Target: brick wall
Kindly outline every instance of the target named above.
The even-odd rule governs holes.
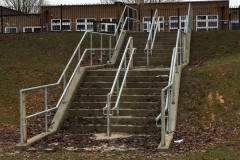
[[[114,18],[118,21],[122,13],[124,6],[120,3],[113,4],[109,4],[87,5],[74,5],[50,6],[45,6],[41,7],[41,15],[27,15],[5,16],[1,19],[0,16],[0,24],[3,19],[4,24],[3,29],[8,24],[18,26],[20,32],[22,31],[24,26],[41,26],[43,31],[51,31],[52,21],[54,19],[68,19],[70,24],[70,31],[76,31],[77,19],[80,18],[93,18],[97,21],[101,21],[103,17],[104,18]],[[144,17],[151,16],[151,9],[158,9],[158,15],[164,17],[164,31],[170,31],[170,26],[169,22],[170,16],[183,16],[187,15],[189,2],[174,2],[172,3],[147,3],[139,5],[135,4],[127,4],[131,7],[139,10],[139,19],[142,23]],[[223,29],[226,30],[229,28],[229,24],[225,24],[223,20],[229,20],[229,1],[214,1],[206,2],[208,1],[200,2],[191,2],[194,12],[194,20],[195,18],[194,26],[196,29],[196,15],[218,15],[218,29],[221,30]],[[134,17],[137,18],[137,13],[135,13]],[[0,33],[2,30],[0,25]]]

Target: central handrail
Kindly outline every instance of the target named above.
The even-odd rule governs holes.
[[[101,64],[102,62],[103,51],[109,51],[109,59],[110,61],[112,51],[116,50],[122,33],[123,33],[124,25],[121,30],[121,35],[117,36],[120,25],[124,18],[124,14],[127,8],[133,9],[133,8],[130,7],[126,5],[122,14],[118,25],[114,33],[114,34],[103,33],[86,31],[85,32],[82,37],[73,53],[73,54],[68,62],[61,75],[57,82],[51,84],[34,87],[22,89],[20,91],[20,144],[27,143],[27,119],[43,114],[45,114],[45,129],[47,133],[48,131],[48,113],[58,108],[63,100],[67,91],[68,88],[74,76],[77,72],[78,71],[80,71],[80,65],[87,51],[91,51],[90,54],[91,58],[90,63],[91,66],[92,64],[92,51],[99,50],[101,51]],[[26,105],[26,92],[29,91],[36,90],[39,89],[43,89],[44,91],[44,101],[45,109],[42,111],[27,116]],[[48,109],[48,88],[51,87],[59,85],[63,80],[63,91],[59,100],[56,106],[52,108]],[[78,58],[78,63],[67,84],[66,75],[67,71],[70,67],[70,66],[73,62],[73,61],[76,55]],[[88,33],[90,33],[90,48],[84,50],[83,55],[80,54],[81,52],[80,48],[82,43],[85,39]],[[96,49],[97,48],[93,48],[93,34],[100,35],[100,48]],[[103,36],[109,36],[109,48],[103,48]],[[111,37],[117,37],[118,39],[116,44],[114,48],[112,48],[112,41]],[[126,17],[125,21],[125,25],[126,24],[127,19],[131,19],[135,21],[140,22],[139,21],[129,17]],[[138,11],[134,9],[136,11],[138,12]]]
[[[133,37],[129,37],[129,38],[120,63],[111,89],[109,93],[107,95],[107,103],[105,107],[103,109],[103,114],[106,115],[107,115],[107,135],[110,136],[110,115],[113,115],[113,111],[116,110],[117,110],[117,115],[119,115],[119,102],[121,95],[123,87],[124,85],[126,88],[126,79],[129,68],[131,67],[132,70],[133,66],[133,55],[136,49],[137,48],[133,48]],[[112,109],[111,107],[111,96],[113,95],[114,91],[115,87],[116,88],[116,92],[117,98],[115,105]],[[120,89],[119,91],[119,76],[121,71],[123,67],[123,62],[124,64],[124,75]],[[127,61],[126,57],[128,50],[129,52],[129,59],[128,66],[125,65],[127,65]],[[107,114],[104,113],[105,110],[107,110]],[[109,112],[112,111],[112,113]]]
[[[152,57],[152,50],[154,45],[156,34],[157,29],[159,24],[158,11],[158,9],[156,9],[153,17],[152,20],[151,26],[148,37],[146,44],[146,46],[144,50],[146,51],[147,55],[147,67],[149,64],[149,55],[150,53]]]

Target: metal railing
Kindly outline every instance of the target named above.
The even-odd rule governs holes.
[[[129,37],[127,44],[122,57],[120,64],[115,77],[111,90],[107,95],[107,103],[105,107],[103,109],[103,114],[106,115],[107,115],[107,135],[110,136],[110,116],[114,114],[114,110],[118,111],[117,112],[117,115],[119,115],[119,103],[121,96],[122,91],[124,85],[126,88],[126,80],[128,72],[128,71],[133,69],[133,55],[136,49],[137,48],[133,48],[133,37]],[[124,75],[121,86],[119,89],[119,79],[120,73],[123,67],[123,63],[124,65]],[[111,98],[114,93],[116,93],[117,98],[116,100],[115,105],[112,109],[111,106]],[[127,64],[127,52],[129,52],[129,57],[128,66]],[[107,114],[104,113],[105,110],[107,110]],[[113,91],[116,89],[116,92]]]
[[[183,31],[179,29],[177,34],[176,45],[173,49],[173,53],[172,58],[170,71],[169,76],[169,81],[167,86],[161,90],[161,112],[156,118],[156,126],[161,127],[161,146],[165,146],[165,143],[166,133],[172,133],[172,130],[170,125],[171,113],[171,105],[176,103],[175,102],[175,94],[176,96],[175,89],[175,79],[176,73],[179,73],[179,66],[180,68],[186,58],[186,49],[188,46],[187,40],[189,35],[189,30],[192,29],[193,25],[193,18],[192,20],[193,15],[193,11],[191,5],[190,3],[187,18],[187,24]],[[158,125],[158,122],[161,118],[161,125]],[[167,130],[166,127],[166,119],[167,117]],[[166,111],[168,115],[166,116]]]
[[[116,36],[118,33],[119,28],[121,23],[121,19],[125,18],[124,17],[125,10],[128,8],[132,8],[128,6],[125,6],[124,10],[120,19],[120,21],[116,29],[114,34],[110,34],[86,31],[82,37],[65,68],[63,72],[57,82],[52,84],[44,85],[30,88],[22,89],[20,91],[20,144],[28,143],[27,142],[27,120],[30,118],[44,114],[45,114],[45,132],[48,132],[48,113],[52,111],[57,109],[63,101],[69,86],[75,74],[79,73],[80,69],[80,65],[87,51],[90,51],[90,65],[92,65],[92,57],[93,51],[98,50],[102,51],[101,52],[101,64],[102,62],[102,58],[103,54],[105,51],[109,51],[109,60],[111,59],[111,55],[112,51],[116,49],[118,45],[120,36],[118,36],[118,39],[115,48],[111,48],[112,44],[112,40],[111,38]],[[27,92],[35,90],[41,90],[44,89],[44,104],[45,108],[44,110],[27,116],[26,99],[26,92]],[[61,82],[63,82],[63,91],[57,104],[55,107],[49,109],[48,106],[48,88],[60,85]],[[70,78],[68,82],[67,81],[66,75],[67,71],[70,67],[70,66],[73,62],[77,55],[78,61],[77,65]],[[81,57],[81,52],[80,48],[82,43],[85,39],[88,33],[90,34],[90,48],[84,50],[84,51]],[[93,34],[100,35],[100,48],[93,48]],[[103,36],[108,36],[109,38],[109,48],[103,48]],[[124,21],[126,25],[127,20],[130,19],[134,20],[138,22],[139,21],[128,17]],[[122,30],[120,35],[121,35],[123,31],[124,26],[123,24]]]
[[[144,49],[147,54],[147,67],[149,64],[149,55],[150,53],[152,57],[152,50],[154,45],[156,34],[157,29],[159,24],[160,24],[159,21],[158,15],[158,11],[156,8],[154,15],[152,19],[151,27],[149,33],[149,34],[146,45],[145,49]]]

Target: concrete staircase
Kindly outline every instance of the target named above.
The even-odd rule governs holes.
[[[134,54],[133,63],[134,69],[128,73],[126,88],[123,90],[119,106],[119,117],[115,112],[111,119],[111,132],[142,133],[154,132],[155,131],[160,131],[160,128],[157,128],[155,124],[155,118],[160,112],[160,90],[167,85],[168,77],[160,75],[169,75],[169,70],[172,54],[172,50],[175,44],[176,37],[176,33],[158,33],[156,37],[152,58],[150,55],[150,66],[146,68],[146,53],[143,52],[147,41],[148,33],[144,33],[128,32],[126,36],[120,53],[116,62],[120,62],[128,37],[133,36],[134,48],[137,48],[137,53]],[[116,74],[117,68],[110,66],[105,68],[86,71],[86,75],[84,81],[79,84],[78,90],[74,98],[72,105],[68,111],[68,115],[64,122],[62,127],[70,131],[85,133],[104,133],[108,130],[106,126],[107,122],[106,116],[103,115],[102,108],[106,107],[107,95],[110,91]],[[116,95],[112,97],[112,107],[115,107]],[[123,71],[121,73],[120,82],[122,81]]]

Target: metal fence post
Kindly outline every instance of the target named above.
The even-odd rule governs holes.
[[[111,36],[109,36],[109,62],[111,59]]]
[[[26,94],[24,91],[22,94],[22,118],[23,124],[22,122],[23,130],[23,142],[26,143],[27,143],[27,122],[26,115],[27,117],[26,112]]]
[[[147,66],[149,66],[149,46],[150,48],[149,44],[150,42],[148,39],[147,44]]]
[[[48,99],[47,92],[47,88],[46,86],[44,94],[45,104],[45,109],[47,112],[48,108]],[[46,111],[45,116],[45,129],[47,133],[48,130],[48,114]]]
[[[110,118],[110,111],[111,101],[111,97],[108,93],[107,98],[107,136],[111,137],[109,136],[111,136],[110,129],[110,123],[111,125]]]
[[[103,54],[102,47],[102,34],[101,37],[100,43],[101,53],[101,63],[102,65],[102,61],[103,57],[102,59]]]
[[[162,89],[161,94],[161,145],[162,147],[165,146],[165,132],[166,134],[165,129],[166,131],[165,124],[165,104],[164,106],[165,102],[164,104],[165,98],[164,92]]]

